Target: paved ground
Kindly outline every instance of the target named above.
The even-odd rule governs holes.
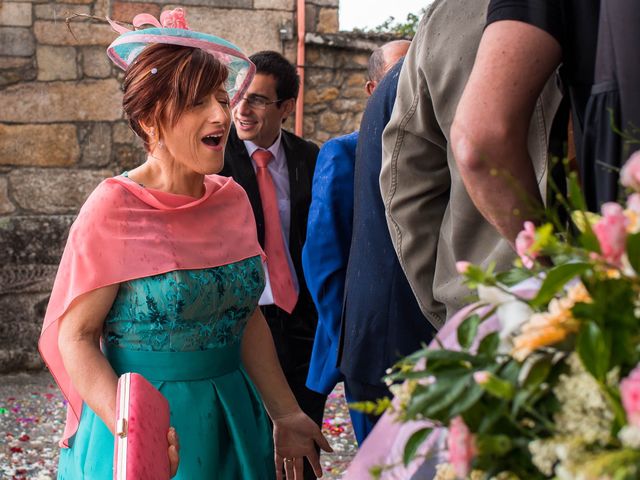
[[[0,376],[0,478],[4,480],[52,480],[56,478],[56,469],[58,448],[56,443],[63,429],[64,409],[63,398],[47,372],[32,374],[20,374]],[[326,409],[323,429],[334,450],[334,454],[323,455],[322,461],[326,479],[339,479],[355,452],[356,447],[341,385],[330,396]]]

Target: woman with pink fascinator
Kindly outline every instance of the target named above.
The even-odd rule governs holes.
[[[256,69],[239,49],[225,40],[188,29],[181,8],[162,14],[160,21],[144,13],[134,19],[134,28],[151,23],[151,28],[129,30],[110,22],[121,35],[109,46],[108,56],[125,71],[123,107],[132,129],[142,140],[149,155],[143,165],[102,182],[83,205],[70,232],[47,310],[38,348],[68,401],[67,423],[62,440],[58,479],[112,479],[117,379],[124,372],[139,372],[169,399],[171,426],[166,439],[172,474],[179,479],[262,479],[300,477],[305,456],[320,477],[321,470],[315,445],[331,450],[316,424],[300,410],[280,368],[269,330],[257,305],[265,280],[252,210],[244,190],[231,179],[215,175],[221,170],[230,124],[230,108],[242,97]]]

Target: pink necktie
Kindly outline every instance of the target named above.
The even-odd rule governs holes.
[[[267,168],[269,163],[273,160],[273,155],[267,150],[257,150],[251,155],[257,166],[256,174],[261,200],[264,218],[265,230],[265,251],[267,258],[270,284],[275,304],[290,314],[293,310],[297,301],[297,294],[293,283],[291,270],[286,255],[285,244],[283,236],[275,186],[271,174]]]

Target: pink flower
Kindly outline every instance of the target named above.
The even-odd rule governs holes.
[[[628,209],[640,214],[640,193],[632,193],[627,199],[627,207]]]
[[[640,151],[635,151],[627,161],[621,170],[620,175],[620,183],[624,186],[632,189],[636,191],[640,191]]]
[[[176,8],[169,11],[165,11],[161,13],[160,18],[160,22],[164,28],[171,28],[188,29],[188,27],[185,16],[185,11],[181,8]]]
[[[608,202],[602,205],[602,213],[603,217],[594,225],[593,230],[599,242],[602,256],[606,261],[614,265],[620,265],[620,260],[625,250],[626,237],[627,235],[626,227],[628,220],[622,208],[619,204],[612,202]]]
[[[640,366],[637,366],[628,376],[620,382],[620,392],[623,406],[625,410],[629,424],[633,426],[640,427]]]
[[[461,274],[465,274],[471,265],[471,263],[467,261],[459,261],[457,262],[456,263],[456,268],[458,273]]]
[[[452,419],[449,428],[449,432],[447,440],[448,446],[449,463],[453,466],[457,476],[466,479],[471,469],[471,463],[476,453],[476,449],[474,443],[474,436],[471,434],[462,417],[459,416]]]
[[[482,385],[487,384],[490,379],[490,373],[487,371],[475,371],[473,375],[474,380],[477,384]]]
[[[518,235],[515,242],[516,250],[525,267],[531,269],[534,264],[534,259],[538,256],[536,252],[530,251],[535,242],[535,226],[532,222],[528,221],[524,223],[524,228]]]

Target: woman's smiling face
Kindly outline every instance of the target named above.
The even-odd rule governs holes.
[[[184,111],[172,127],[167,121],[162,127],[161,139],[163,143],[162,147],[156,145],[153,155],[163,159],[169,154],[176,162],[197,173],[205,175],[217,173],[222,169],[224,162],[224,148],[227,141],[231,119],[228,94],[221,84],[215,91],[198,100]]]

